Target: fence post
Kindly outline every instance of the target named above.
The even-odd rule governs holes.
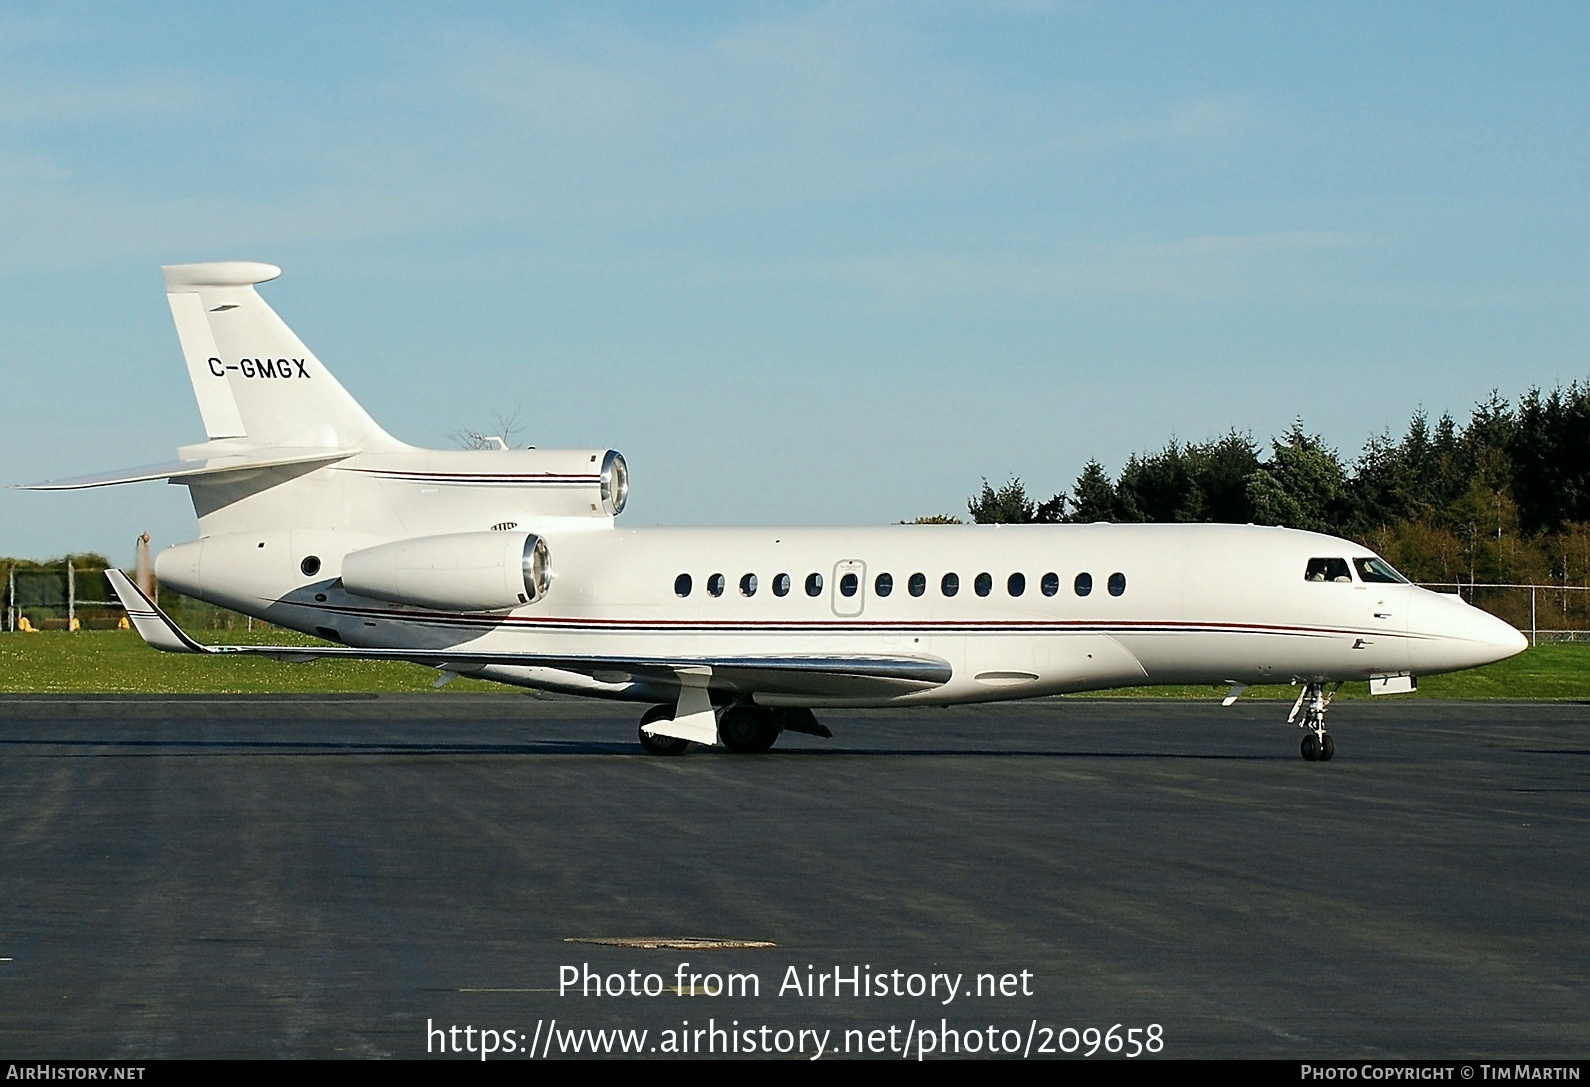
[[[1531,634],[1530,643],[1532,647],[1538,645],[1538,630],[1536,600],[1537,587],[1531,583]]]
[[[15,632],[16,627],[15,604],[15,568],[12,564],[8,569],[7,612],[7,628],[9,632]]]
[[[67,631],[72,632],[75,615],[75,570],[73,562],[69,558],[66,563],[67,599]]]

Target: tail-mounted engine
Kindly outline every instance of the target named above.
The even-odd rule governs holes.
[[[434,451],[365,455],[339,466],[338,474],[347,479],[373,481],[388,499],[401,504],[407,524],[434,517],[441,523],[456,525],[462,520],[486,518],[481,527],[506,520],[523,523],[527,519],[613,517],[623,511],[630,490],[626,460],[615,450],[491,449]]]
[[[438,610],[472,612],[506,610],[536,601],[547,592],[552,577],[547,542],[532,532],[484,531],[420,537],[349,552],[342,560],[342,586],[350,594]]]

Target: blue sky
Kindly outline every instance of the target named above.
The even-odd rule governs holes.
[[[203,438],[158,280],[162,262],[257,258],[286,270],[261,292],[389,431],[422,445],[517,414],[520,444],[618,447],[633,467],[630,524],[877,523],[963,508],[982,478],[1021,477],[1040,498],[1069,486],[1089,455],[1116,471],[1131,452],[1249,427],[1262,442],[1298,417],[1347,454],[1421,407],[1463,415],[1479,398],[1587,377],[1587,8],[1583,5],[661,4],[625,5],[11,5],[0,10],[0,476],[14,482],[169,459],[175,446]],[[125,563],[140,530],[166,546],[196,534],[185,489],[153,484],[65,496],[0,492],[0,552],[38,557],[96,548]]]

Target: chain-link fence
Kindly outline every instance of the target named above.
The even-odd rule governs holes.
[[[1532,645],[1545,641],[1590,641],[1590,587],[1563,585],[1461,583],[1419,583],[1422,587],[1435,591],[1460,595],[1466,601],[1505,620],[1529,636]]]
[[[125,624],[123,609],[112,593],[102,567],[82,567],[68,560],[57,564],[9,565],[6,570],[4,630],[9,631],[45,630],[49,629],[112,628]]]
[[[9,564],[5,568],[4,632],[127,628],[124,609],[114,595],[100,565],[84,565],[68,560],[56,563]],[[156,597],[161,607],[185,628],[204,630],[242,630],[267,625],[240,613],[156,587]]]

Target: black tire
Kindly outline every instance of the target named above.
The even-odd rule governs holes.
[[[1304,736],[1300,746],[1300,750],[1303,758],[1308,761],[1319,761],[1321,754],[1321,747],[1319,737],[1313,731],[1309,731]]]
[[[660,756],[675,756],[684,754],[692,745],[691,741],[680,738],[649,734],[644,731],[644,726],[660,720],[672,720],[674,716],[674,708],[666,705],[659,705],[651,708],[641,717],[638,738],[641,745],[648,754]]]
[[[1334,755],[1336,746],[1332,737],[1328,733],[1323,736],[1320,757],[1320,761],[1328,761],[1332,759]]]
[[[727,710],[720,719],[718,726],[720,740],[729,751],[737,753],[762,753],[771,748],[776,740],[780,731],[771,712],[754,706],[742,705]]]

